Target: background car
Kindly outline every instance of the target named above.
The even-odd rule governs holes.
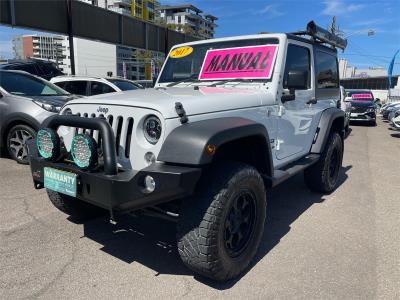
[[[64,74],[58,68],[55,63],[49,61],[34,59],[29,59],[25,60],[11,60],[4,64],[0,64],[0,70],[18,70],[27,72],[33,75],[38,76],[47,80],[49,80],[54,77],[59,76]]]
[[[376,107],[375,100],[373,94],[370,90],[347,90],[346,94],[348,98],[351,102],[351,108],[350,121],[356,121],[365,122],[376,126]]]
[[[387,118],[389,122],[393,122],[393,117],[394,119],[398,111],[399,112],[400,110],[400,105],[398,106],[394,106],[393,109],[391,109],[389,113],[388,118]]]
[[[389,116],[391,112],[395,110],[399,107],[400,107],[400,102],[396,102],[394,103],[390,103],[385,106],[381,108],[381,112],[383,119],[389,119]]]
[[[349,129],[350,123],[351,105],[351,98],[347,97],[347,95],[346,91],[343,86],[340,86],[340,91],[341,95],[340,100],[340,107],[343,112],[344,110],[345,116],[345,130],[348,131]]]
[[[394,129],[400,130],[400,110],[397,110],[392,120],[392,124],[391,122],[392,127],[396,128]]]
[[[130,90],[143,89],[143,87],[130,80],[119,78],[105,78],[82,76],[60,76],[52,79],[51,82],[72,94],[84,96],[91,96],[101,94],[116,92],[126,91]]]
[[[11,158],[22,164],[27,164],[28,160],[26,142],[30,139],[34,137],[42,122],[48,117],[59,112],[66,101],[77,98],[51,83],[38,77],[22,71],[8,71],[0,70],[0,148],[6,149]]]

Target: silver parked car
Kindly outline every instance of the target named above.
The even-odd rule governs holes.
[[[47,81],[38,77],[22,71],[10,71],[0,70],[0,149],[6,149],[10,157],[20,163],[24,164],[28,164],[26,141],[34,137],[43,120],[52,115],[59,112],[66,101],[77,98],[62,89]]]

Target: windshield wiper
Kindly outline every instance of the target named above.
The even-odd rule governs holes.
[[[181,83],[186,82],[199,82],[198,75],[200,74],[192,74],[191,76],[180,80],[175,82],[169,83],[169,84],[165,86],[168,87],[172,87]]]
[[[220,85],[221,85],[232,82],[253,82],[253,79],[246,79],[242,78],[239,78],[235,79],[231,79],[220,81],[216,83],[214,83],[208,86],[213,87]]]

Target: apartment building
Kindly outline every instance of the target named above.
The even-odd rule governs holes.
[[[48,60],[55,62],[63,71],[69,67],[69,52],[68,39],[63,36],[59,35],[23,35],[14,37],[12,41],[12,47],[15,59],[23,59],[32,58]]]
[[[159,6],[157,9],[160,15],[160,20],[168,25],[169,24],[173,25],[174,28],[179,31],[196,36],[203,39],[209,39],[214,37],[215,31],[217,26],[216,22],[218,18],[210,14],[203,14],[203,11],[193,5],[189,4],[182,5],[178,5],[170,6],[171,5]]]
[[[147,21],[152,22],[156,22],[156,12],[155,8],[157,4],[156,0],[98,0],[97,3],[92,3],[98,6],[124,15],[131,16]]]

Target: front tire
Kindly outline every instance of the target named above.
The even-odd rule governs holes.
[[[341,136],[336,132],[331,132],[324,150],[318,162],[305,170],[304,175],[306,185],[313,191],[324,193],[331,193],[336,187],[340,170],[342,165],[343,155],[343,142]]]
[[[255,255],[263,235],[266,210],[266,193],[263,180],[255,168],[241,163],[227,163],[223,165],[217,165],[203,178],[199,188],[199,192],[194,198],[183,200],[177,234],[178,250],[184,264],[192,270],[206,277],[220,281],[228,280],[237,276],[247,268]]]
[[[28,140],[35,138],[36,132],[32,127],[25,125],[20,124],[15,126],[10,129],[7,135],[6,143],[9,156],[14,160],[21,164],[29,164],[28,149],[26,144]]]
[[[107,211],[104,209],[95,206],[86,202],[80,200],[76,198],[66,195],[47,189],[47,193],[50,200],[54,206],[58,209],[71,217],[72,219],[82,221],[80,220],[85,220],[93,218],[104,215]]]

